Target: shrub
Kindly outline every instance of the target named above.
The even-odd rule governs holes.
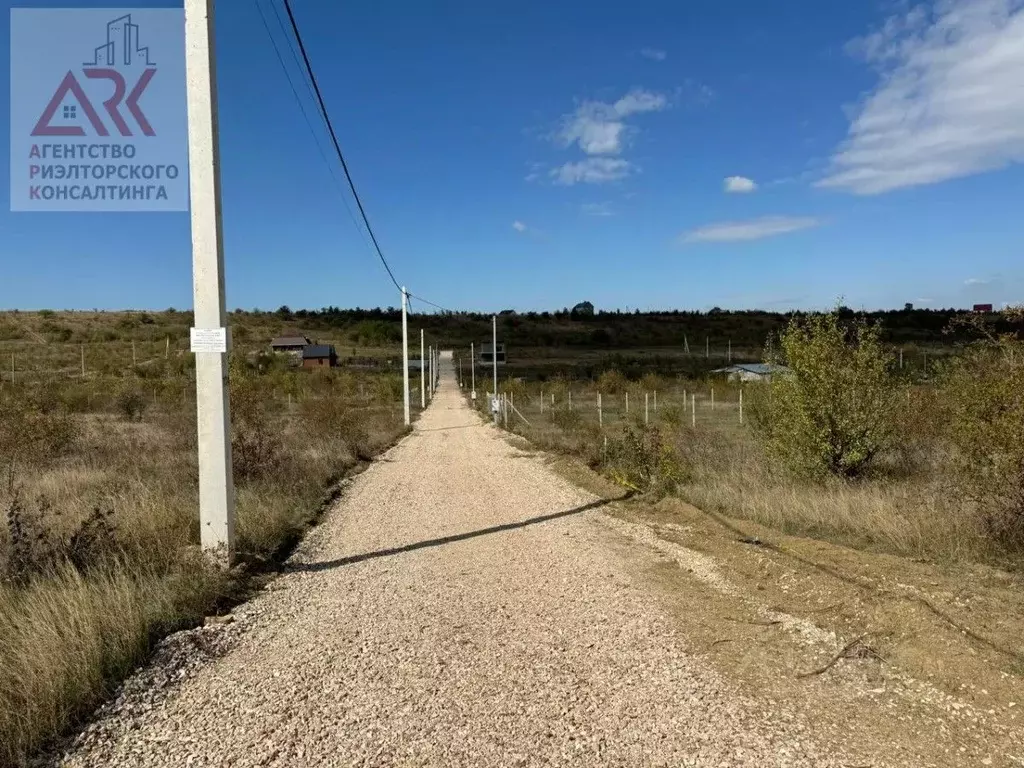
[[[789,372],[775,374],[764,387],[751,387],[754,403],[754,427],[769,454],[797,474],[813,477],[834,476],[852,478],[864,474],[884,450],[893,444],[896,411],[905,400],[904,388],[891,373],[891,357],[879,341],[879,328],[859,320],[847,327],[840,325],[837,311],[794,318],[780,336],[778,351],[769,345],[765,360],[770,364],[788,364]]]
[[[271,424],[271,415],[268,409],[269,397],[257,376],[243,369],[234,358],[232,364],[230,401],[232,426],[232,457],[235,476],[240,482],[265,479],[277,473],[284,463],[284,452],[280,436]]]
[[[598,391],[604,394],[617,394],[626,391],[629,382],[623,374],[616,370],[609,370],[604,372],[598,377],[597,382]]]
[[[943,379],[942,392],[948,412],[950,441],[954,451],[952,462],[955,493],[977,510],[988,534],[1002,544],[1019,547],[1024,546],[1024,343],[1007,336],[973,343],[961,357],[950,365]]]
[[[77,425],[59,402],[55,402],[47,390],[41,389],[33,392],[32,396],[23,398],[5,397],[0,398],[0,463],[23,461],[40,462],[58,457],[68,452],[76,440],[78,433]]]
[[[619,484],[638,492],[662,494],[671,492],[683,479],[683,468],[678,454],[672,446],[664,440],[661,431],[656,427],[641,427],[625,426],[621,438],[609,442],[606,457],[606,464],[611,475]]]
[[[145,397],[140,390],[130,385],[125,385],[118,394],[116,400],[116,405],[117,409],[125,418],[129,422],[141,419],[147,405]]]

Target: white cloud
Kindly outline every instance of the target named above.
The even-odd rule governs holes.
[[[879,69],[880,84],[855,107],[847,139],[832,156],[830,170],[817,184],[866,195],[942,181],[1001,168],[1024,160],[1024,19],[1024,5],[1018,0],[940,0],[932,12],[919,6],[904,15],[890,18],[880,30],[850,43],[848,49]]]
[[[759,187],[754,181],[748,178],[740,176],[729,176],[724,181],[724,191],[728,193],[750,193],[755,191]]]
[[[640,54],[644,57],[656,61],[664,61],[667,57],[667,52],[661,49],[649,48],[645,48],[640,51]]]
[[[993,282],[991,279],[977,278],[969,278],[964,281],[964,285],[969,287],[974,286],[982,286],[991,284]]]
[[[517,220],[512,223],[512,228],[518,232],[523,233],[528,229],[527,225],[520,221]]]
[[[822,223],[819,219],[811,217],[768,216],[744,221],[722,222],[703,226],[683,234],[680,239],[683,243],[702,242],[727,242],[756,240],[815,227]]]
[[[636,170],[636,166],[622,158],[592,157],[579,162],[569,162],[551,170],[550,174],[557,184],[572,185],[578,183],[603,183],[624,178]]]
[[[584,215],[598,217],[609,217],[614,215],[614,211],[610,202],[597,202],[595,203],[586,203],[581,206],[581,211]]]
[[[586,101],[579,104],[575,111],[563,117],[557,139],[566,148],[576,143],[585,154],[621,154],[628,134],[633,129],[625,123],[625,118],[635,114],[662,110],[668,105],[667,98],[663,95],[639,89],[633,89],[615,102]]]

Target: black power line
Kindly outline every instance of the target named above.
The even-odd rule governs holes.
[[[385,257],[375,236],[349,170],[343,154],[335,131],[327,111],[325,103],[308,56],[292,10],[290,0],[283,0],[284,6],[290,21],[293,33],[305,66],[306,72],[313,87],[319,106],[321,114],[326,124],[335,149],[361,216],[377,254],[395,287],[402,290],[391,269]]]
[[[253,0],[275,52],[276,57],[287,80],[295,101],[301,112],[310,134],[339,194],[349,216],[357,230],[367,243],[365,234],[355,217],[347,200],[344,191],[318,138],[305,106],[302,101],[289,70],[282,55],[276,39],[273,34],[269,25],[260,0]],[[277,17],[281,32],[287,35],[276,6],[273,0],[269,1]],[[301,68],[293,48],[289,43],[289,50],[297,67]],[[307,92],[312,96],[312,91],[305,79]]]

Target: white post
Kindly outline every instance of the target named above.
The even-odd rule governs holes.
[[[710,402],[711,410],[714,411],[715,409],[715,394],[713,386],[710,391]]]
[[[599,426],[603,427],[603,418],[602,401],[602,397],[601,393],[598,393],[597,398],[597,402],[599,418]]]
[[[645,425],[649,425],[649,394],[645,392],[645,409],[644,413],[645,417]]]
[[[471,343],[471,391],[475,394],[475,347],[474,343]]]
[[[692,404],[691,412],[691,423],[694,428],[696,424],[696,398],[695,394],[691,396],[691,406]]]
[[[540,392],[539,402],[540,404],[540,413],[543,414],[544,412],[544,394],[542,389]]]
[[[165,359],[168,359],[169,357],[170,340],[169,336],[167,336],[165,342]]]
[[[625,412],[628,416],[629,410],[629,399],[628,390],[625,394]]]
[[[739,392],[739,419],[741,426],[744,422],[743,405],[743,392],[742,387]]]
[[[425,358],[424,335],[424,331],[421,327],[421,343],[420,366],[421,394],[421,409],[426,407],[426,371]]]
[[[404,396],[403,400],[404,408],[404,422],[405,426],[409,426],[411,422],[410,409],[410,386],[409,363],[408,326],[407,316],[408,298],[408,293],[403,285],[402,292],[402,320],[403,368]]]
[[[214,36],[214,0],[184,0],[189,150],[191,230],[193,254],[194,322],[197,329],[226,329],[221,207],[221,193]],[[202,548],[222,565],[229,565],[234,556],[234,497],[230,432],[230,407],[226,353],[202,352],[196,355],[196,375],[199,495]]]
[[[568,395],[568,410],[571,411],[572,409],[572,396],[571,389],[569,389],[567,393]]]
[[[497,346],[496,337],[496,316],[492,316],[492,364],[493,370],[494,390],[496,394],[498,390],[497,362],[496,348]]]
[[[137,366],[136,345],[134,339],[132,342],[132,350],[133,368]]]
[[[432,401],[433,394],[433,382],[432,378],[433,370],[433,348],[432,346],[427,349],[427,366],[425,374],[427,376],[426,380],[430,382],[428,386],[428,393]]]
[[[553,407],[555,403],[555,394],[553,393],[551,393],[551,403]]]

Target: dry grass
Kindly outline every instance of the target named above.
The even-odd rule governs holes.
[[[754,521],[786,533],[823,539],[866,550],[945,561],[994,561],[1011,565],[1018,560],[988,536],[976,513],[951,493],[944,472],[945,461],[934,430],[924,420],[931,417],[918,411],[908,412],[903,442],[872,476],[858,481],[807,482],[792,477],[768,462],[746,424],[740,425],[737,386],[715,383],[715,407],[711,408],[711,384],[698,381],[668,381],[652,378],[642,383],[607,380],[615,394],[602,392],[603,428],[597,424],[597,384],[572,384],[573,412],[568,412],[569,389],[564,381],[544,384],[544,411],[539,410],[541,385],[515,385],[515,405],[531,424],[512,414],[508,427],[545,450],[579,457],[596,469],[615,475],[606,445],[621,439],[625,428],[640,429],[644,426],[644,393],[648,393],[648,419],[673,443],[682,470],[675,494],[699,507]],[[692,398],[696,394],[697,426],[692,427]],[[658,409],[652,408],[655,388],[658,392]],[[625,391],[630,393],[629,413],[625,409]]]
[[[130,375],[115,378],[117,387],[138,386],[147,401],[141,415],[119,412],[109,395],[115,389],[106,380],[56,380],[42,401],[30,384],[8,383],[0,393],[0,413],[31,415],[9,419],[0,431],[0,510],[8,518],[0,530],[0,765],[24,765],[33,753],[88,712],[147,654],[154,641],[169,631],[194,624],[243,589],[246,577],[286,551],[316,518],[329,489],[345,472],[402,434],[401,403],[390,374],[288,371],[277,367],[259,374],[236,363],[232,378],[232,409],[238,411],[235,440],[250,439],[255,431],[271,450],[237,482],[237,549],[244,568],[230,576],[209,570],[198,553],[197,478],[193,387],[186,376],[146,380]],[[52,425],[69,428],[69,439]],[[60,452],[42,450],[48,445],[60,445]]]

